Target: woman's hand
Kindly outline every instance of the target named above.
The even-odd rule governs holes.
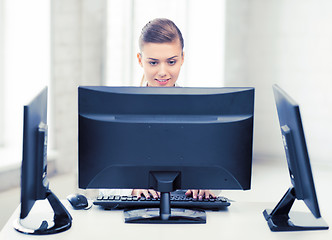
[[[202,199],[204,198],[209,199],[210,197],[212,198],[216,198],[216,195],[210,190],[188,190],[185,194],[186,196],[190,196],[195,199]],[[140,198],[142,194],[145,198],[150,198],[151,196],[151,194],[154,199],[160,198],[160,192],[158,192],[152,189],[133,189],[131,195]]]
[[[188,190],[185,194],[186,196],[190,196],[195,199],[203,199],[205,197],[207,199],[209,199],[211,195],[212,198],[216,198],[216,195],[210,190]]]
[[[131,195],[140,198],[142,194],[145,198],[149,199],[152,194],[152,197],[156,199],[160,197],[160,193],[152,189],[133,189]]]

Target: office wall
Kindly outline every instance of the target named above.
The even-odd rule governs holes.
[[[51,101],[54,130],[54,146],[56,150],[57,168],[60,172],[77,171],[77,113],[78,108],[77,101],[77,87],[80,85],[101,85],[104,72],[104,61],[106,28],[105,30],[106,18],[107,0],[58,0],[52,1],[51,10],[51,38],[52,58]]]
[[[225,78],[228,85],[239,85],[252,86],[256,88],[254,154],[256,159],[264,160],[266,156],[279,158],[284,155],[271,85],[277,83],[296,100],[300,105],[303,123],[311,161],[317,163],[332,163],[332,151],[331,147],[332,139],[332,97],[330,93],[332,89],[332,29],[330,25],[332,21],[332,1],[326,0],[294,0],[290,1],[284,0],[253,0],[249,1],[237,0],[228,0],[227,4],[226,17],[226,55]]]

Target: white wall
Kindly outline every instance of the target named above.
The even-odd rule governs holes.
[[[252,86],[256,88],[254,148],[256,158],[265,159],[266,156],[284,156],[271,84],[278,84],[299,103],[310,157],[312,161],[324,163],[332,163],[332,110],[332,29],[330,24],[332,20],[332,1],[326,0],[267,0],[254,0],[250,1],[232,0],[227,2],[226,57],[226,64],[225,77],[228,85],[241,85]]]
[[[51,82],[52,94],[51,98],[52,104],[53,123],[55,140],[55,147],[57,154],[57,167],[60,172],[76,171],[78,166],[77,162],[78,154],[77,149],[78,131],[78,107],[77,102],[79,85],[101,85],[104,75],[104,61],[106,32],[105,32],[107,0],[58,0],[51,3],[51,17],[52,21],[51,25],[52,69]]]

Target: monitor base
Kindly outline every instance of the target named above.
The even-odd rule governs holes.
[[[196,210],[176,208],[171,208],[171,213],[168,218],[162,219],[159,208],[150,208],[146,209],[125,210],[124,213],[125,219],[125,223],[132,223],[167,224],[206,224],[206,215],[205,211],[201,210]]]
[[[293,204],[296,199],[294,187],[290,187],[285,194],[273,210],[264,210],[263,214],[266,220],[271,231],[293,231],[316,230],[324,230],[329,228],[325,221],[321,217],[317,218],[311,213],[291,211]]]
[[[294,231],[317,230],[325,230],[329,228],[323,218],[315,218],[311,213],[290,211],[289,216],[271,216],[271,214],[272,210],[268,209],[266,209],[263,213],[264,216],[266,220],[271,231]]]
[[[28,227],[24,226],[23,219],[19,218],[14,223],[14,227],[17,231],[25,234],[40,235],[54,234],[68,230],[71,227],[72,223],[72,217],[60,201],[56,196],[51,190],[48,190],[46,194],[48,196],[46,197],[50,204],[54,212],[54,217],[53,219],[54,225],[50,227],[49,226],[48,222],[45,220],[42,221],[39,228],[37,229],[32,229]]]

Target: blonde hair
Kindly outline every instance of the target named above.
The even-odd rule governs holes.
[[[143,75],[140,83],[140,86],[143,86],[145,77],[144,73]]]

